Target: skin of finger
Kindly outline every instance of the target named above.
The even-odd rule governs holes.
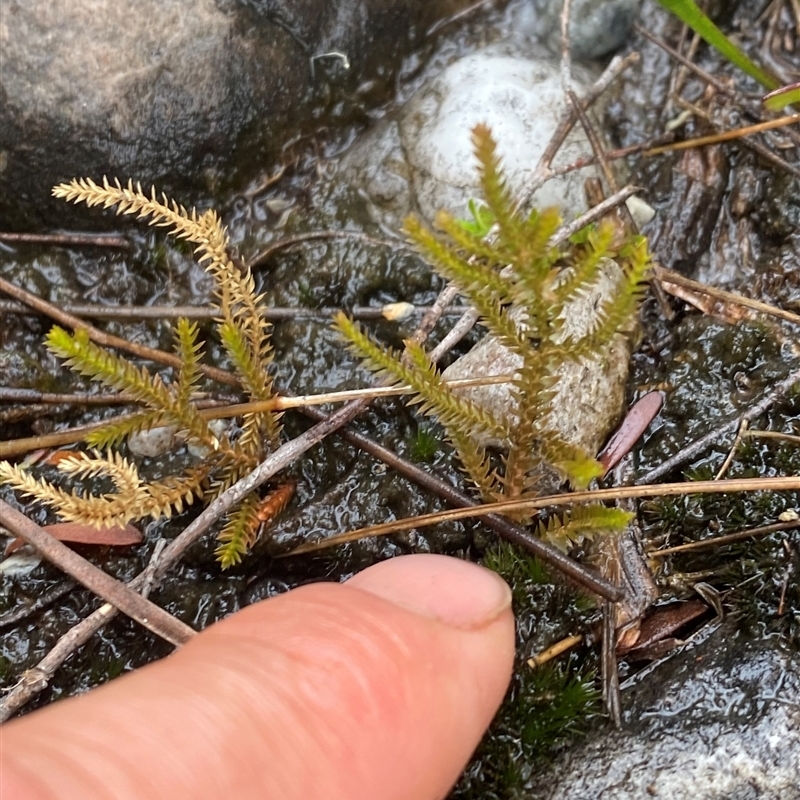
[[[102,798],[266,798],[347,800],[430,800],[443,797],[456,779],[502,700],[513,664],[514,624],[510,608],[478,630],[462,631],[417,614],[348,585],[316,584],[247,608],[204,632],[174,655],[79,698],[63,701],[6,726],[1,737],[0,796],[25,800],[61,797]]]

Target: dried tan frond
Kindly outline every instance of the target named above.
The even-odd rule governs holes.
[[[143,484],[135,466],[117,452],[110,452],[104,455],[95,449],[92,455],[84,452],[77,452],[70,456],[59,461],[58,470],[71,477],[83,479],[101,477],[111,478],[119,494],[136,493]]]
[[[142,484],[132,491],[92,496],[87,494],[79,495],[75,492],[69,493],[43,479],[37,480],[24,469],[6,462],[0,462],[0,479],[24,494],[55,509],[63,520],[70,522],[79,522],[94,525],[99,528],[125,525],[132,520],[141,517],[141,506],[147,496]]]
[[[172,383],[93,343],[83,329],[71,334],[55,325],[46,339],[50,349],[75,370],[116,389],[132,393],[148,410],[91,433],[92,443],[103,446],[118,445],[131,434],[165,424],[173,424],[211,452],[201,465],[186,469],[184,474],[148,484],[140,481],[135,467],[119,455],[79,454],[65,462],[64,472],[77,479],[111,478],[118,492],[95,496],[73,494],[10,467],[4,473],[11,484],[57,509],[63,518],[98,524],[113,524],[143,516],[170,516],[198,498],[212,498],[250,472],[265,455],[280,444],[282,414],[266,410],[244,414],[241,435],[233,442],[226,434],[218,438],[191,400],[200,383],[202,350],[196,324],[180,318],[175,327],[176,349],[182,365]],[[76,203],[115,209],[117,214],[132,215],[194,244],[196,256],[213,277],[220,310],[218,328],[223,345],[251,401],[270,401],[276,397],[270,370],[272,351],[263,296],[258,294],[251,269],[236,263],[231,255],[227,232],[215,210],[189,210],[151,188],[148,195],[138,183],[103,180],[100,185],[88,177],[55,186],[52,195]],[[238,532],[228,540],[241,557],[241,543],[251,541],[245,534],[247,513],[243,512],[231,524]]]
[[[135,466],[116,453],[106,457],[78,453],[73,457],[62,460],[58,466],[60,471],[73,478],[110,477],[115,485],[117,492],[96,495],[71,493],[43,479],[37,479],[21,467],[0,461],[0,481],[7,483],[17,490],[54,509],[63,520],[105,527],[120,525],[148,516],[155,518],[168,517],[203,496],[203,485],[214,465],[210,462],[189,470],[181,477],[169,477],[162,481],[147,483],[142,481]]]

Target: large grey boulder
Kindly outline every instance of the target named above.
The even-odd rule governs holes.
[[[232,178],[237,152],[244,148],[263,163],[310,120],[313,89],[330,78],[354,91],[357,81],[372,78],[388,79],[406,54],[435,20],[468,4],[469,0],[205,0],[139,0],[134,4],[103,0],[0,0],[0,214],[6,227],[46,225],[49,188],[56,182],[77,176],[106,174],[158,183],[169,191],[209,190]],[[338,57],[314,58],[330,51],[342,52],[350,64]]]
[[[728,622],[705,639],[678,652],[664,664],[640,674],[636,688],[623,692],[624,722],[622,731],[602,731],[582,746],[570,749],[549,774],[539,775],[526,798],[530,800],[638,800],[650,797],[668,800],[715,800],[728,799],[795,800],[800,797],[800,657],[776,636],[750,642]]]

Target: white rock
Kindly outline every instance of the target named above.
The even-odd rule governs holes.
[[[626,205],[636,226],[641,229],[655,217],[656,212],[653,207],[637,195],[633,195],[626,200]]]
[[[31,573],[42,562],[42,557],[40,553],[30,546],[24,546],[0,562],[0,574],[8,578],[16,578],[23,577]]]
[[[415,199],[422,214],[430,220],[441,207],[461,216],[466,216],[468,199],[479,194],[471,132],[476,124],[485,123],[491,128],[513,193],[520,196],[525,193],[538,160],[544,151],[565,109],[564,93],[557,64],[551,58],[535,59],[514,57],[502,47],[494,47],[457,61],[411,100],[400,122],[401,141],[411,169]],[[533,201],[538,207],[558,206],[567,218],[586,209],[583,185],[586,173],[575,172],[547,183],[534,197]],[[567,163],[592,152],[588,141],[578,125],[560,149],[556,164]],[[579,70],[578,76],[589,77]]]
[[[459,216],[466,216],[469,199],[480,195],[470,133],[476,124],[485,123],[491,128],[513,193],[525,194],[535,168],[565,109],[564,93],[557,63],[543,48],[527,44],[521,57],[518,44],[496,44],[457,61],[424,85],[395,118],[386,119],[358,143],[340,165],[345,179],[359,187],[370,202],[375,220],[395,230],[412,210],[431,220],[439,209],[446,209]],[[593,167],[573,172],[547,182],[532,198],[538,207],[557,206],[568,220],[587,209],[583,186],[586,176],[595,174]],[[567,138],[552,165],[556,167],[591,154],[591,147],[579,125]],[[580,95],[590,85],[593,74],[577,65],[573,68],[574,86]]]

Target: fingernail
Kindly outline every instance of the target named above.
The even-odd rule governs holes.
[[[445,556],[420,554],[393,558],[371,567],[349,580],[346,585],[369,592],[417,614],[436,619],[449,626],[464,630],[474,630],[485,627],[511,606],[511,592],[508,586],[496,573],[472,563]]]

